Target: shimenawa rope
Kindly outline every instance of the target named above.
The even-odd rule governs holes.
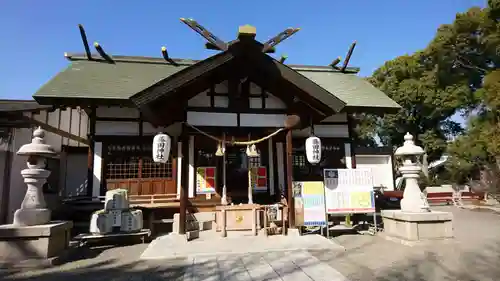
[[[203,131],[200,129],[186,122],[185,124],[187,125],[196,131],[218,142],[227,144],[236,145],[251,145],[259,143],[268,139],[272,137],[285,130],[285,128],[280,128],[278,129],[274,132],[266,136],[256,140],[244,141],[231,141],[220,139]]]

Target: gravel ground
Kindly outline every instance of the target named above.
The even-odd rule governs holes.
[[[456,238],[450,242],[438,242],[410,247],[375,236],[361,235],[345,235],[333,238],[348,250],[341,253],[330,251],[310,251],[314,256],[330,265],[353,281],[401,280],[449,280],[457,281],[461,280],[474,281],[500,280],[500,214],[487,211],[462,210],[451,207],[443,207],[439,210],[453,211],[454,215],[454,229]],[[82,250],[68,263],[50,268],[33,270],[0,270],[0,280],[75,281],[91,281],[104,280],[109,281],[142,280],[182,280],[186,259],[140,261],[139,257],[148,244],[140,244],[131,246],[111,247],[96,247]]]
[[[455,240],[446,242],[443,241],[409,247],[396,242],[389,241],[381,237],[364,235],[345,235],[334,238],[346,248],[346,252],[336,255],[323,251],[317,251],[312,254],[332,266],[351,280],[373,281],[378,280],[396,281],[407,280],[449,280],[457,281],[462,280],[473,281],[500,280],[500,214],[489,211],[474,211],[459,209],[452,207],[439,207],[435,210],[452,211],[454,215],[454,228]]]

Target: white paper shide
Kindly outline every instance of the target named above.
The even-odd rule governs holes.
[[[153,161],[157,163],[167,163],[169,158],[169,155],[171,147],[171,139],[169,135],[163,133],[159,133],[154,137],[153,142],[153,150],[152,148],[153,156]]]
[[[309,163],[314,164],[318,164],[321,160],[321,141],[318,137],[314,136],[310,136],[312,137],[307,138],[305,142],[305,144],[306,156]]]

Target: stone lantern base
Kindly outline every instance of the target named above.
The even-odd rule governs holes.
[[[382,210],[381,214],[384,226],[384,231],[386,235],[409,241],[417,241],[453,238],[453,226],[452,224],[453,214],[449,212],[444,212],[436,211],[416,213],[406,212],[399,210]]]
[[[13,264],[24,261],[40,261],[37,263],[46,263],[52,259],[56,258],[64,253],[68,249],[71,236],[70,232],[73,225],[72,222],[63,221],[61,222],[52,222],[43,225],[25,226],[15,226],[11,224],[5,225],[0,225],[0,263]]]

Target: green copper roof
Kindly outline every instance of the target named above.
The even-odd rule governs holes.
[[[310,70],[308,71],[298,71],[303,75],[328,91],[346,103],[346,107],[368,107],[391,108],[400,108],[400,106],[381,91],[362,78],[354,74],[346,74],[338,72],[328,71],[320,71]]]
[[[84,99],[117,100],[128,99],[135,94],[176,73],[199,62],[192,60],[174,60],[179,64],[175,66],[160,58],[113,56],[114,64],[101,60],[88,61],[83,55],[66,56],[72,62],[69,66],[50,80],[37,91],[33,97],[42,104],[50,103],[49,99],[55,98],[60,99],[70,98],[75,99]],[[329,67],[303,66],[287,65],[325,89],[330,93],[346,103],[346,107],[356,107],[396,109],[401,107],[382,92],[374,87],[363,79],[354,74],[342,73]]]
[[[175,67],[166,63],[160,64],[147,63],[125,62],[118,61],[113,64],[109,63],[84,60],[75,60],[67,68],[55,76],[35,93],[34,98],[41,97],[68,98],[120,99],[127,99],[131,96],[142,90],[182,69],[188,67],[185,65]]]

